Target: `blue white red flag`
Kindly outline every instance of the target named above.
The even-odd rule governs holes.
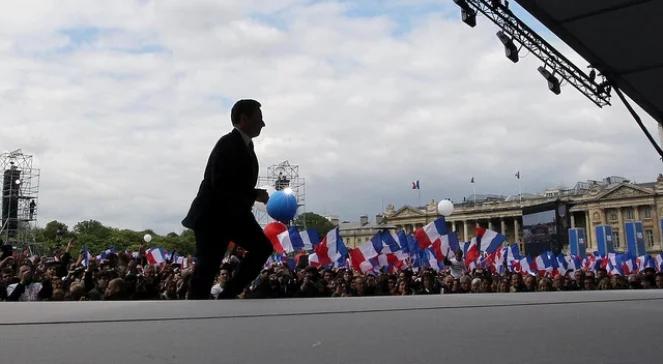
[[[469,248],[465,256],[466,263],[469,267],[469,263],[479,258],[481,252],[486,252],[487,254],[491,254],[500,247],[506,240],[505,236],[494,231],[486,229],[482,227],[477,227],[476,230],[475,237],[471,240]]]
[[[345,260],[348,256],[348,251],[340,235],[338,227],[329,231],[320,243],[315,246],[314,253],[309,256],[309,262],[313,261],[322,266],[328,266],[330,265],[337,266],[341,260]]]
[[[418,243],[419,249],[425,249],[432,245],[434,241],[441,238],[443,236],[448,234],[448,229],[444,217],[441,217],[426,225],[422,228],[417,229],[415,232],[415,237]]]
[[[348,250],[352,268],[363,273],[365,273],[373,270],[373,264],[368,259],[372,259],[365,256],[360,248],[353,248]],[[371,258],[374,258],[378,255],[376,255]]]
[[[283,249],[287,253],[292,253],[298,251],[312,251],[315,244],[316,246],[320,241],[317,231],[313,229],[309,229],[305,231],[300,231],[295,227],[291,227],[276,236]]]
[[[83,248],[82,254],[83,258],[82,262],[83,266],[88,267],[89,263],[89,261],[92,257],[92,256],[88,249],[86,243]]]
[[[163,250],[160,248],[151,248],[146,251],[146,257],[148,264],[153,265],[158,265],[165,262],[166,260]]]
[[[651,268],[656,269],[656,262],[654,258],[653,258],[649,255],[642,255],[637,258],[637,267],[639,272],[643,271],[647,268]]]

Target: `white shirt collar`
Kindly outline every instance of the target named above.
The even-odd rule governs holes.
[[[238,127],[234,127],[240,134],[241,135],[244,142],[247,147],[251,141],[251,138],[245,133],[240,129]]]

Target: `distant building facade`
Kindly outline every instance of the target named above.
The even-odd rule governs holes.
[[[386,221],[382,215],[377,215],[374,222],[369,221],[369,217],[365,215],[360,217],[360,222],[351,222],[347,221],[339,222],[338,220],[331,219],[331,221],[339,227],[339,232],[344,242],[348,248],[356,248],[364,242],[369,240],[378,232],[384,230],[396,230],[395,226],[388,223]]]
[[[463,203],[455,203],[454,213],[446,219],[449,228],[455,231],[460,241],[469,241],[474,235],[474,227],[481,226],[500,232],[506,236],[509,242],[518,242],[525,251],[521,241],[522,233],[522,207],[539,205],[548,202],[559,200],[569,205],[571,227],[580,227],[586,230],[588,251],[597,250],[595,227],[601,224],[611,225],[613,229],[613,240],[617,251],[626,250],[624,223],[631,220],[642,221],[646,248],[650,252],[660,252],[663,248],[662,243],[661,220],[663,216],[663,176],[659,175],[656,182],[646,183],[632,183],[625,178],[612,176],[599,181],[578,182],[573,188],[549,188],[541,194],[503,197],[492,195],[488,198],[475,199],[467,197]],[[424,207],[403,206],[397,209],[393,205],[389,205],[383,214],[385,226],[390,226],[394,229],[403,229],[409,232],[423,226],[437,218],[437,202],[433,200]]]

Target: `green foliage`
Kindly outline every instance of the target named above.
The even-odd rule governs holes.
[[[64,247],[71,238],[77,240],[70,252],[75,257],[85,245],[92,254],[98,254],[109,247],[113,247],[118,251],[130,250],[137,251],[143,243],[146,248],[153,247],[161,247],[170,251],[176,249],[179,255],[193,254],[195,249],[195,237],[192,230],[185,230],[180,234],[172,232],[162,236],[149,229],[141,231],[136,231],[105,226],[101,222],[94,220],[82,221],[74,225],[73,231],[69,231],[67,225],[54,220],[50,222],[43,228],[36,228],[35,233],[36,241],[44,246],[46,253],[58,247]],[[143,242],[144,234],[149,234],[153,237],[149,244]]]
[[[300,215],[295,219],[294,224],[299,227],[304,228],[311,229],[315,229],[322,238],[325,234],[335,227],[329,220],[322,216],[312,212],[307,212]]]

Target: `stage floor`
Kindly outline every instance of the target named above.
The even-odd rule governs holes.
[[[542,293],[443,295],[425,296],[213,301],[44,302],[40,303],[0,303],[0,350],[6,363],[355,363],[561,363],[654,363],[663,361],[658,347],[663,337],[663,290],[637,290],[631,291],[556,292]]]

